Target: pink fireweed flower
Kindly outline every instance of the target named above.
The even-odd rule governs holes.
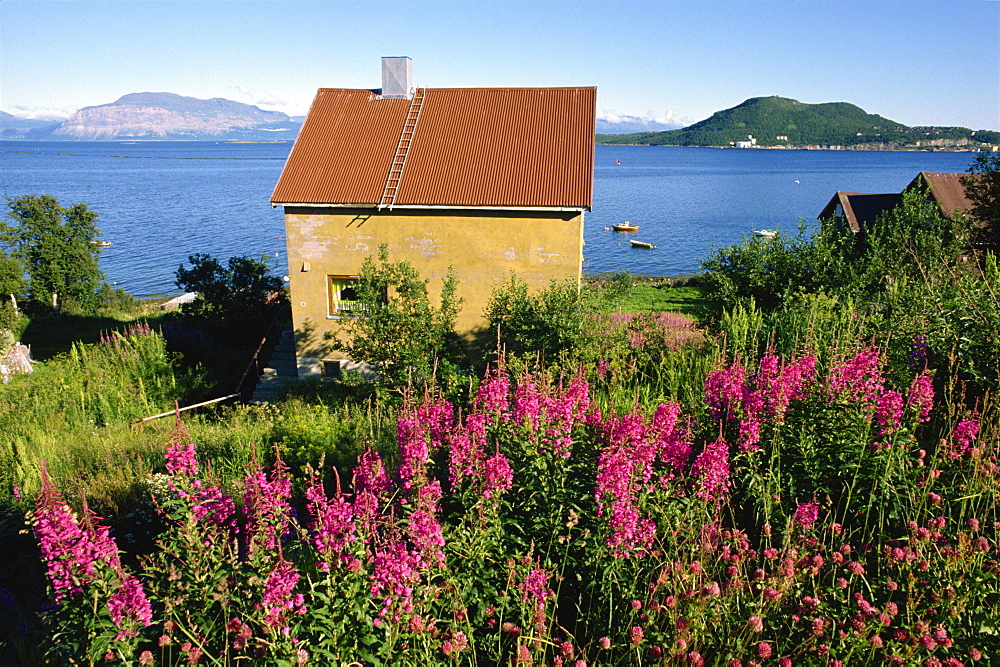
[[[551,572],[539,567],[535,566],[528,573],[524,580],[519,583],[518,587],[521,592],[521,602],[525,604],[530,604],[536,608],[544,608],[547,601],[555,597],[554,591],[548,588],[548,582],[552,575]]]
[[[605,425],[605,437],[612,447],[620,451],[627,456],[630,464],[627,471],[631,478],[644,482],[650,479],[653,471],[652,467],[659,449],[647,440],[647,428],[643,422],[641,415],[631,414],[620,418],[614,417],[609,418]]]
[[[397,444],[401,460],[398,471],[400,486],[404,489],[408,490],[415,486],[420,486],[426,483],[428,478],[426,468],[430,453],[426,432],[415,413],[402,413],[397,421]]]
[[[659,460],[671,467],[677,473],[683,472],[690,457],[692,449],[690,429],[687,423],[680,420],[680,404],[671,401],[662,403],[658,405],[649,426],[649,435],[654,437],[658,446],[657,456]]]
[[[488,420],[494,421],[497,416],[503,417],[509,412],[509,397],[510,385],[508,375],[505,369],[497,369],[493,371],[487,371],[485,378],[478,388],[473,403],[475,412],[486,415]]]
[[[727,368],[718,368],[710,371],[706,378],[704,390],[706,402],[713,417],[717,419],[734,419],[737,411],[741,407],[744,396],[745,370],[743,366],[737,362]]]
[[[196,455],[195,445],[190,439],[185,428],[178,421],[178,427],[184,430],[179,433],[175,430],[175,435],[167,447],[165,457],[167,471],[175,477],[182,477],[192,479],[197,478],[199,470]]]
[[[537,429],[543,406],[543,396],[535,384],[534,379],[530,374],[526,374],[519,382],[514,394],[511,419],[514,423],[527,426],[532,429]]]
[[[766,393],[772,390],[780,376],[781,368],[780,357],[773,352],[773,350],[769,350],[758,362],[758,369],[754,380],[757,390]]]
[[[407,529],[407,535],[425,563],[443,567],[445,563],[445,559],[442,549],[445,544],[441,525],[437,517],[439,510],[438,503],[442,496],[440,482],[434,480],[418,489],[415,506],[408,518]]]
[[[251,554],[258,553],[272,552],[278,547],[278,543],[288,531],[293,514],[289,501],[291,494],[291,479],[286,465],[278,457],[269,476],[259,469],[246,477],[244,481],[245,510],[247,514],[246,531],[247,547]]]
[[[574,428],[586,419],[593,407],[590,395],[590,387],[580,371],[570,382],[567,388],[559,394],[544,399],[545,416],[548,423],[542,442],[552,453],[563,458],[569,458],[571,454]]]
[[[589,386],[581,373],[570,382],[567,388],[549,388],[530,374],[525,374],[521,379],[514,395],[510,421],[530,431],[537,443],[541,453],[549,453],[566,459],[571,455],[574,428],[582,423],[590,423],[595,407],[589,396]]]
[[[105,566],[117,571],[122,571],[117,548],[109,533],[109,528],[96,524],[96,518],[84,504],[82,521],[78,522],[77,518],[50,482],[44,463],[41,467],[42,490],[35,508],[29,515],[46,569],[47,577],[52,587],[56,603],[66,597],[79,595],[94,578],[99,567]]]
[[[739,425],[738,445],[740,452],[748,452],[760,450],[759,444],[761,436],[760,408],[762,408],[762,402],[759,396],[755,392],[747,397],[746,412]]]
[[[195,446],[178,415],[173,432],[165,453],[165,465],[171,476],[168,484],[171,490],[178,498],[187,501],[191,515],[196,521],[220,527],[230,527],[235,524],[235,502],[216,485],[206,485],[200,478]]]
[[[379,453],[373,450],[366,448],[359,456],[357,465],[354,470],[353,477],[355,493],[353,510],[359,532],[365,535],[374,535],[377,529],[379,513],[381,508],[389,503],[392,486],[383,461]]]
[[[416,415],[423,428],[425,429],[434,450],[439,446],[445,436],[451,429],[454,423],[454,410],[452,405],[439,396],[435,396],[428,393],[421,404],[417,407]]]
[[[764,409],[769,418],[775,423],[783,423],[788,409],[792,401],[803,400],[808,394],[815,379],[816,355],[806,355],[790,363],[786,363],[776,370],[777,358],[772,352],[762,359],[756,381],[757,391],[762,395]]]
[[[876,400],[875,419],[879,437],[895,433],[900,428],[900,423],[903,413],[903,397],[901,393],[896,391],[887,391],[879,395]]]
[[[950,437],[945,444],[945,454],[953,459],[959,458],[968,452],[972,443],[978,435],[980,428],[978,413],[974,413],[970,418],[961,420],[954,429]]]
[[[486,440],[486,433],[485,428],[488,415],[474,413],[466,418],[465,423],[457,425],[449,438],[449,473],[450,481],[452,489],[458,489],[463,479],[480,476]]]
[[[152,622],[152,610],[141,585],[136,578],[125,573],[120,562],[118,549],[110,535],[110,528],[97,524],[98,520],[83,501],[83,520],[79,522],[53,486],[43,462],[41,467],[42,491],[35,509],[29,515],[39,546],[56,602],[82,594],[98,575],[100,570],[110,569],[118,582],[118,588],[108,597],[107,606],[112,621],[119,630],[115,640],[122,640],[137,636],[137,626],[149,626]]]
[[[850,401],[858,404],[867,409],[874,405],[875,399],[883,389],[883,378],[880,371],[880,359],[878,350],[873,347],[859,351],[853,358],[846,360],[833,368],[827,379],[827,393],[831,398]]]
[[[638,506],[639,493],[642,485],[650,480],[658,448],[646,438],[645,428],[639,415],[629,415],[622,418],[610,418],[606,424],[605,436],[609,442],[599,457],[595,492],[599,517],[607,516],[611,532],[606,539],[606,544],[616,557],[626,557],[635,551],[643,551],[649,548],[655,536],[655,523],[650,519],[640,517]]]
[[[140,625],[145,627],[152,625],[152,609],[141,583],[133,576],[120,573],[124,578],[119,587],[109,598],[107,605],[112,621],[120,629],[115,638],[117,640],[122,640],[137,636],[139,631],[134,627]]]
[[[483,463],[483,482],[482,493],[484,498],[494,500],[512,487],[513,481],[513,471],[507,458],[498,451]]]
[[[918,423],[924,423],[930,419],[930,413],[933,407],[934,394],[933,385],[929,374],[925,372],[916,376],[911,384],[906,401],[907,408],[911,408],[917,411],[918,415],[917,420]]]
[[[402,410],[397,422],[397,443],[401,460],[398,472],[401,487],[406,490],[426,484],[429,480],[426,467],[432,453],[441,447],[446,434],[451,430],[454,420],[454,410],[450,403],[438,397],[427,394],[419,406],[408,405]]]
[[[191,514],[196,521],[203,521],[210,525],[221,527],[231,527],[235,525],[236,521],[235,513],[236,509],[234,501],[216,485],[201,487],[192,497],[195,503],[191,508]]]
[[[278,561],[268,578],[263,594],[262,609],[265,613],[264,623],[273,628],[279,628],[283,634],[287,634],[289,614],[305,614],[304,597],[300,594],[293,594],[299,579],[299,575],[291,564],[280,557]]]
[[[322,483],[315,476],[306,491],[307,509],[313,520],[312,527],[312,541],[318,552],[331,561],[345,561],[350,544],[356,540],[356,526],[354,522],[354,507],[346,501],[340,490],[338,476],[337,495],[331,500],[327,499]]]
[[[376,549],[373,559],[370,592],[372,596],[381,607],[375,624],[381,623],[380,619],[387,619],[397,623],[403,617],[409,617],[413,614],[412,595],[415,587],[419,584],[425,564],[417,551],[408,550],[403,542],[393,539],[383,548]]]
[[[369,491],[383,499],[387,498],[391,492],[392,485],[381,456],[378,452],[367,448],[359,455],[358,464],[354,471],[354,483],[356,491]]]
[[[795,523],[804,528],[808,528],[814,524],[818,519],[819,507],[818,503],[813,500],[798,505],[797,509],[793,518]]]
[[[694,461],[691,471],[693,476],[698,482],[698,489],[695,494],[707,500],[715,500],[725,493],[729,486],[729,478],[730,474],[728,445],[721,436],[717,440],[707,445]]]

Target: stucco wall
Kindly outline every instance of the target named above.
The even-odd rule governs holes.
[[[285,218],[293,321],[296,333],[300,376],[322,372],[322,361],[341,358],[322,337],[326,331],[336,332],[339,319],[329,314],[328,275],[357,275],[365,257],[377,254],[380,243],[388,246],[390,261],[408,260],[430,282],[431,298],[436,299],[449,266],[455,270],[463,303],[455,326],[460,334],[471,337],[485,327],[482,314],[495,286],[513,274],[535,288],[547,286],[552,278],[580,280],[582,270],[583,212],[391,210],[285,207]]]

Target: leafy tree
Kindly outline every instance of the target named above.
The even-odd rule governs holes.
[[[24,278],[24,267],[18,260],[10,256],[2,250],[0,250],[0,294],[9,297],[9,303],[12,310],[15,314],[18,310],[17,297],[22,293],[26,286]]]
[[[930,202],[927,189],[915,189],[903,193],[903,199],[896,207],[879,215],[865,235],[865,249],[854,265],[861,287],[870,291],[880,289],[889,281],[906,277],[913,280],[938,282],[949,280],[951,269],[967,246],[972,224],[966,216],[958,216],[953,219],[942,215],[938,206]]]
[[[17,298],[25,289],[24,269],[20,262],[0,250],[0,300],[0,342],[0,354],[4,354],[12,342],[12,335],[6,331],[14,328],[20,316],[18,307]]]
[[[377,257],[365,257],[355,288],[358,304],[356,317],[342,320],[342,327],[333,340],[333,348],[344,352],[351,360],[367,362],[377,369],[382,383],[395,389],[430,381],[436,376],[442,380],[455,373],[459,361],[463,358],[464,347],[453,326],[463,300],[457,294],[458,281],[451,269],[443,280],[439,305],[432,304],[428,294],[429,279],[422,279],[417,271],[405,260],[390,263],[387,246],[381,245]]]
[[[968,198],[973,202],[972,214],[982,225],[973,239],[989,251],[996,253],[1000,250],[1000,153],[979,153],[968,169],[970,176],[964,177],[962,181]]]
[[[184,306],[184,313],[205,317],[217,317],[229,324],[255,321],[265,314],[269,307],[283,300],[283,284],[280,278],[270,275],[270,269],[265,256],[257,259],[246,256],[230,257],[225,267],[211,255],[198,253],[189,257],[190,269],[181,264],[175,273],[175,284],[181,289],[199,294],[195,301]]]
[[[99,268],[100,247],[97,242],[100,233],[96,225],[98,214],[83,203],[76,203],[67,208],[62,207],[56,198],[49,195],[24,195],[16,198],[6,197],[9,209],[7,221],[0,223],[0,238],[10,251],[12,256],[23,264],[29,277],[29,292],[33,298],[40,301],[46,298],[57,313],[62,303],[71,300],[86,308],[94,306],[94,294],[103,277]]]

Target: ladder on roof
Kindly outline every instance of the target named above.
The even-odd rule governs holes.
[[[378,204],[377,209],[391,208],[395,202],[409,150],[412,144],[425,95],[426,89],[416,88],[413,95],[387,177],[383,192]]]

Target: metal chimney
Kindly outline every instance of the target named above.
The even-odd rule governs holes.
[[[389,99],[412,99],[412,84],[411,59],[405,56],[400,57],[382,57],[382,86],[381,97]]]

